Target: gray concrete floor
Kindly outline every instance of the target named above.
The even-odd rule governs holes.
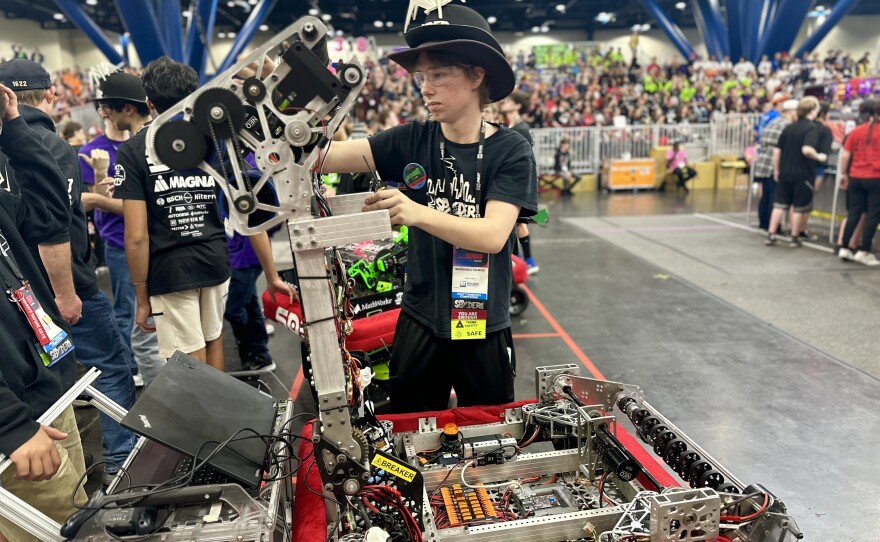
[[[765,248],[757,235],[734,226],[743,222],[745,192],[693,192],[688,197],[651,193],[579,194],[569,199],[546,199],[552,218],[548,227],[532,227],[532,247],[542,271],[527,281],[535,300],[513,324],[518,359],[517,398],[534,397],[534,366],[563,363],[581,363],[585,377],[593,374],[641,386],[647,399],[743,480],[763,484],[785,502],[809,540],[859,541],[879,529],[880,475],[875,451],[880,445],[880,356],[876,356],[880,301],[880,272],[842,263],[818,249]],[[296,382],[300,367],[299,340],[280,325],[269,346],[278,366],[279,389],[286,389]],[[97,428],[91,428],[85,446],[100,456]],[[235,369],[235,351],[228,332],[225,340],[229,370]],[[290,252],[285,240],[274,241],[279,262]],[[816,222],[811,228],[821,233],[823,224]]]

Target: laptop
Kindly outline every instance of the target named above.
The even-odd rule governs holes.
[[[191,458],[198,452],[200,460],[207,457],[216,447],[238,431],[248,428],[260,435],[272,435],[277,408],[275,399],[253,387],[180,352],[176,352],[122,420],[121,425],[137,434]],[[266,462],[267,444],[251,431],[241,431],[236,437],[253,437],[231,442],[209,460],[208,465],[246,488],[255,489],[259,487]]]

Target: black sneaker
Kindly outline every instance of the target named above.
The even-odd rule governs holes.
[[[802,247],[802,243],[800,239],[801,238],[792,238],[789,243],[789,247],[794,248],[798,248]]]
[[[251,356],[246,363],[243,364],[242,369],[246,371],[268,372],[276,370],[276,365],[269,354],[264,356]]]
[[[768,234],[764,241],[764,245],[771,246],[775,245],[777,239],[775,234]]]

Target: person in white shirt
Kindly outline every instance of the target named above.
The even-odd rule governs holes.
[[[755,72],[755,65],[750,61],[743,56],[741,56],[737,64],[733,67],[733,71],[738,79],[743,79],[747,77],[750,73]]]
[[[762,78],[766,78],[772,71],[772,64],[769,59],[767,55],[762,55],[762,57],[757,68],[757,72]]]

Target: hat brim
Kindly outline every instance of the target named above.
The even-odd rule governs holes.
[[[422,52],[441,52],[458,57],[468,64],[483,67],[486,71],[486,80],[491,101],[496,102],[504,99],[514,90],[516,79],[512,68],[506,58],[492,47],[479,41],[464,39],[453,40],[431,43],[426,43],[417,47],[389,54],[388,58],[397,63],[409,72],[413,72]]]
[[[93,97],[89,101],[96,102],[107,101],[111,100],[124,101],[133,103],[146,104],[146,100],[139,100],[128,97],[114,96],[109,96],[105,95],[99,98]]]
[[[457,24],[424,24],[409,30],[404,34],[404,38],[407,44],[411,47],[417,47],[423,44],[434,42],[448,41],[452,38],[470,40],[489,44],[499,52],[503,50],[494,37],[483,29],[474,26]]]

